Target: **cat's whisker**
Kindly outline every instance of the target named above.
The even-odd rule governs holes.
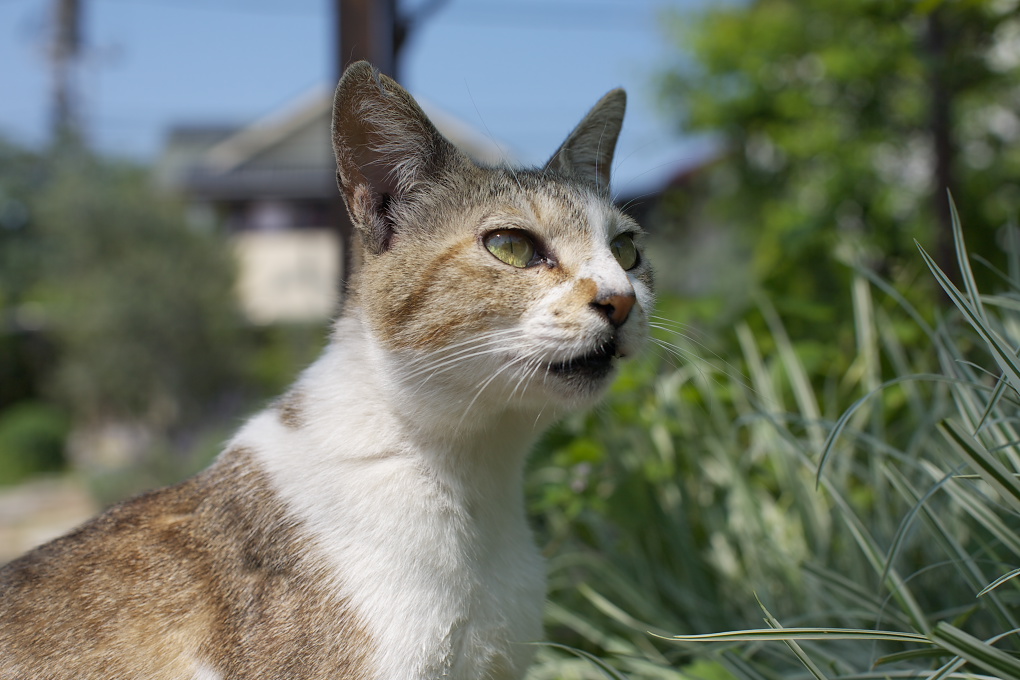
[[[477,390],[474,396],[465,409],[458,423],[457,429],[460,429],[465,419],[473,406],[480,397],[484,391],[497,377],[523,359],[522,357],[517,357],[502,366],[484,381]]]
[[[437,366],[426,376],[419,383],[412,393],[416,393],[425,387],[429,380],[436,376],[459,368],[464,361],[481,356],[506,353],[506,348],[502,344],[485,350],[481,350],[449,361]],[[418,372],[415,377],[423,372]]]
[[[709,348],[704,344],[686,335],[680,335],[701,349],[707,351],[710,357],[706,359],[696,352],[689,350],[683,350],[691,357],[707,363],[717,362],[723,366],[726,370],[724,372],[734,377],[738,377],[743,380],[748,380],[747,376],[742,373],[737,367]],[[661,345],[664,343],[679,350],[681,349],[679,345],[656,339],[655,341]]]
[[[705,335],[694,325],[672,320],[663,317],[653,316],[649,316],[649,326],[655,328],[669,332],[682,332],[695,334],[701,336]]]
[[[481,343],[476,339],[472,341],[465,341],[434,352],[424,357],[413,359],[410,363],[416,363],[430,361],[407,373],[404,378],[411,379],[435,369],[458,363],[474,356],[474,352],[486,347],[505,348],[509,339],[505,337],[497,337],[484,340],[487,336],[483,334]],[[512,329],[512,330],[493,332],[501,334],[519,334],[520,330]],[[448,352],[449,348],[471,344],[452,353]],[[486,349],[479,354],[489,353]]]
[[[520,334],[521,330],[514,328],[507,329],[499,329],[488,331],[442,347],[428,352],[420,357],[416,357],[409,360],[412,364],[430,360],[436,357],[443,357],[450,356],[453,351],[463,348],[476,346],[481,342],[500,338],[507,335]]]
[[[760,392],[751,385],[748,378],[728,362],[721,360],[722,366],[718,365],[696,353],[671,343],[654,338],[651,341],[667,352],[669,356],[682,360],[686,360],[685,364],[693,367],[706,379],[716,384],[722,384],[714,375],[721,374],[726,376],[750,392],[760,396]],[[710,372],[706,372],[705,367],[712,369]]]
[[[696,332],[694,329],[683,324],[676,324],[679,326],[685,326],[684,331],[680,331],[666,327],[657,323],[648,323],[651,327],[672,332],[688,341],[709,354],[713,360],[720,362],[725,366],[727,374],[745,380],[749,379],[744,374],[731,363],[727,361],[719,354],[710,348],[703,342],[692,336],[690,332]],[[688,357],[706,362],[705,358],[694,352],[687,350],[682,350],[686,352]],[[661,345],[665,343],[680,350],[679,346],[656,338],[652,338],[653,341]]]
[[[689,363],[694,364],[700,363],[703,359],[699,355],[667,342],[652,338],[653,343],[665,351],[667,358],[680,360],[685,364]],[[679,364],[674,364],[675,367],[679,367]]]
[[[426,373],[439,370],[447,370],[448,367],[458,365],[469,359],[480,355],[503,352],[508,352],[507,347],[508,343],[507,339],[497,339],[464,349],[452,355],[436,357],[431,363],[422,366],[408,373],[405,378],[412,379]]]
[[[434,357],[430,361],[407,373],[404,379],[412,379],[436,369],[458,364],[478,354],[484,354],[493,351],[505,350],[506,340],[494,340],[463,349],[453,354]]]
[[[509,399],[513,399],[522,385],[526,386],[521,391],[521,397],[527,389],[527,385],[535,374],[541,367],[543,363],[537,356],[530,363],[525,365],[524,370],[521,371],[521,376],[511,392]]]

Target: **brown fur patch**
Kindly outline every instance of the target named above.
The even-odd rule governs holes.
[[[304,394],[299,391],[292,390],[277,402],[276,407],[281,423],[286,427],[293,430],[299,429],[304,426],[306,421],[304,413]]]
[[[535,293],[533,284],[527,284],[521,279],[533,279],[536,272],[514,269],[500,262],[484,251],[473,234],[469,234],[444,247],[420,238],[399,243],[396,247],[415,251],[418,256],[398,262],[392,269],[381,269],[365,280],[367,290],[364,298],[372,323],[382,340],[394,347],[428,350],[439,349],[464,337],[497,327],[495,319],[516,319],[524,309],[522,302]]]
[[[72,533],[18,559],[0,571],[0,679],[35,680],[190,677],[198,661],[228,678],[337,678],[363,680],[373,676],[367,666],[372,644],[348,602],[323,588],[324,580],[309,555],[307,542],[247,450],[230,452],[205,472],[177,486],[145,494],[117,506]]]
[[[594,302],[598,294],[598,286],[596,282],[588,278],[583,278],[578,280],[571,294],[574,299],[574,304],[581,306]]]
[[[579,309],[587,309],[589,304],[595,300],[598,294],[598,286],[596,282],[588,278],[577,279],[570,291],[557,301],[554,310],[563,314],[569,315]]]

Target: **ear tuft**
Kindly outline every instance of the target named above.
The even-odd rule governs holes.
[[[380,73],[367,62],[363,61],[348,66],[335,91],[332,124],[332,141],[337,163],[337,179],[353,223],[369,250],[376,253],[386,250],[400,227],[394,219],[394,208],[448,168],[461,154],[439,132],[407,91],[390,78]]]
[[[626,107],[626,95],[624,89],[614,89],[601,98],[572,132],[547,163],[545,168],[592,184],[602,193],[608,194],[611,166]]]

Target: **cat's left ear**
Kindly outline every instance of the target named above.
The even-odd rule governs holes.
[[[599,191],[608,194],[611,166],[626,107],[626,95],[624,89],[615,89],[606,94],[588,113],[546,164],[545,168],[594,184]]]
[[[377,254],[386,251],[400,227],[395,217],[401,204],[418,191],[426,191],[441,174],[467,161],[465,157],[438,131],[408,92],[393,80],[363,61],[348,66],[335,91],[332,124],[332,140],[337,163],[337,180],[354,225],[368,249]]]

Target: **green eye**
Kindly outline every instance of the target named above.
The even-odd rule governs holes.
[[[535,254],[535,244],[531,237],[524,232],[517,230],[498,230],[484,236],[484,243],[487,250],[503,262],[519,268],[527,267],[531,262]]]
[[[625,233],[614,238],[610,245],[611,252],[617,261],[624,270],[629,270],[635,267],[639,260],[638,250],[634,241],[633,234]]]

